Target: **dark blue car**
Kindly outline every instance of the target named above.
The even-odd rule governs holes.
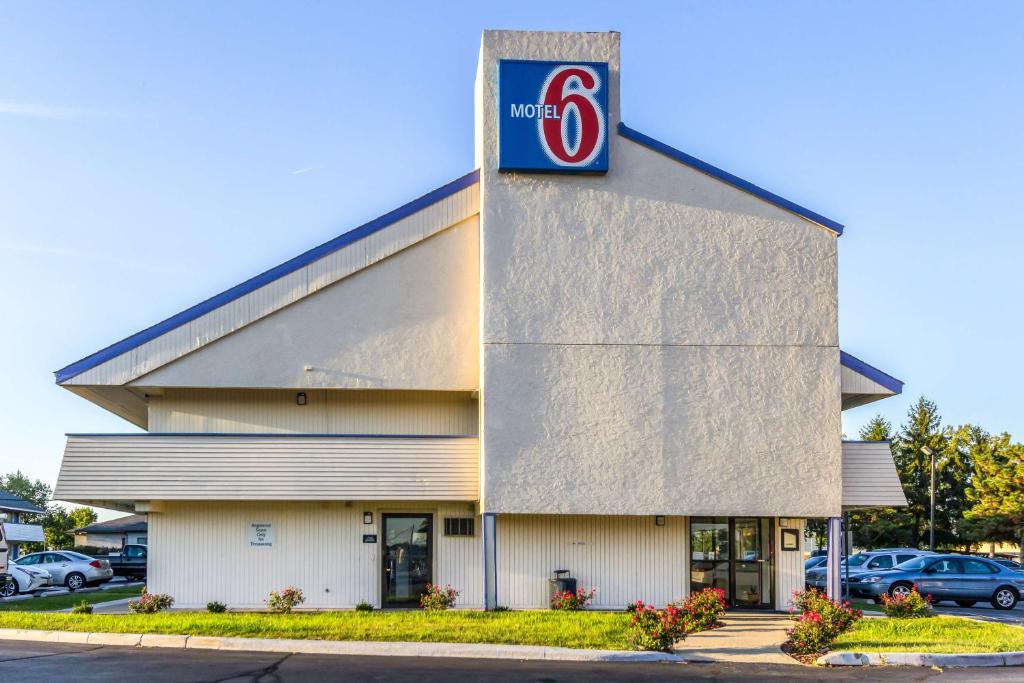
[[[954,555],[927,555],[902,563],[888,570],[869,572],[850,578],[850,590],[854,596],[872,598],[878,603],[885,594],[892,596],[907,595],[916,584],[919,593],[931,597],[933,602],[952,601],[963,607],[970,607],[980,601],[988,601],[997,609],[1009,610],[1016,606],[1024,590],[1024,574],[985,558]]]

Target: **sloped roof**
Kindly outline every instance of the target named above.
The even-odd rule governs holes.
[[[859,359],[844,351],[840,351],[840,357],[841,365],[861,374],[896,394],[902,393],[904,382]]]
[[[145,532],[149,529],[146,515],[135,514],[126,516],[103,522],[97,522],[78,529],[73,530],[74,533],[114,533],[137,532]]]
[[[479,181],[479,172],[475,170],[394,210],[303,253],[248,280],[128,337],[54,372],[57,384],[62,384],[85,372],[178,328],[259,289],[283,278],[341,249],[382,230],[464,189],[472,186]]]
[[[618,133],[626,138],[680,162],[712,177],[819,225],[841,236],[844,229],[843,225],[719,168],[631,128],[620,122],[618,126]]]
[[[37,514],[44,514],[45,510],[26,500],[6,490],[0,490],[0,510],[7,510]]]

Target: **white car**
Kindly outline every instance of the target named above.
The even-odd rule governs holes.
[[[109,582],[114,576],[109,560],[97,559],[69,550],[59,551],[47,551],[29,554],[16,560],[16,565],[21,568],[32,567],[47,571],[51,576],[53,585],[63,585],[72,590],[77,590],[86,586]]]
[[[7,598],[21,593],[26,594],[48,587],[51,582],[50,574],[44,570],[32,567],[21,567],[12,561],[9,565],[8,572],[13,580],[0,585],[0,597]]]

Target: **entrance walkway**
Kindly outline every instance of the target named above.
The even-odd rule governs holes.
[[[781,652],[780,646],[786,639],[785,631],[792,625],[786,615],[775,613],[727,612],[724,618],[725,627],[691,635],[675,647],[676,652],[693,661],[762,663],[767,664],[799,664],[795,660]]]

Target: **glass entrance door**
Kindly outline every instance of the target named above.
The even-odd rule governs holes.
[[[398,607],[417,606],[421,595],[425,592],[427,584],[432,582],[432,514],[382,514],[383,540],[382,545],[382,607]]]
[[[770,608],[773,604],[773,520],[769,518],[694,517],[690,519],[691,593],[708,588],[718,588],[724,590],[727,606],[737,608]]]

